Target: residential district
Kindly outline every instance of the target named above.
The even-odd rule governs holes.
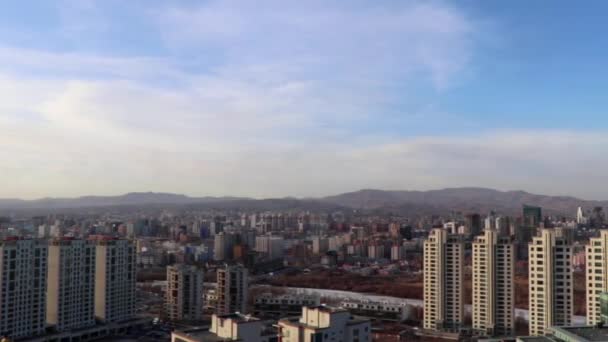
[[[580,208],[569,217],[543,215],[542,208],[525,205],[518,215],[459,213],[410,217],[353,210],[305,212],[292,210],[261,212],[250,210],[193,209],[188,207],[111,209],[36,215],[23,211],[0,217],[0,335],[3,341],[150,341],[201,342],[208,341],[279,342],[454,341],[608,341],[608,275],[608,223],[602,208]]]

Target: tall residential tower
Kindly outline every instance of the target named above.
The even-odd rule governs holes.
[[[494,230],[487,230],[481,235],[476,237],[472,245],[473,266],[472,283],[473,293],[472,298],[473,308],[472,323],[475,330],[487,336],[510,336],[514,330],[514,289],[513,285],[514,267],[514,245],[510,237],[500,237],[498,232]]]
[[[135,246],[132,241],[112,238],[99,238],[96,242],[95,292],[95,314],[98,319],[104,322],[118,322],[133,319],[135,308]]]
[[[11,238],[0,242],[0,274],[1,278],[0,295],[0,336],[6,336],[14,339],[42,334],[45,332],[46,322],[46,285],[47,263],[47,248],[46,243],[39,240]]]
[[[463,272],[464,244],[461,236],[448,234],[444,229],[433,229],[424,244],[424,329],[445,330],[457,329],[462,325],[464,317],[463,310]]]
[[[82,328],[95,325],[94,302],[95,276],[95,245],[93,241],[83,240],[78,240],[71,238],[58,238],[48,242],[48,271],[46,313],[47,324],[53,325],[59,331],[64,331]]]
[[[565,231],[560,228],[554,229],[541,229],[539,236],[535,237],[529,245],[529,325],[530,335],[536,336],[544,335],[549,327],[570,325],[573,311],[573,278],[571,262],[572,252],[571,242]]]
[[[203,311],[203,271],[195,266],[179,265],[167,267],[167,281],[166,300],[168,319],[176,321],[197,321],[202,320]]]
[[[217,288],[218,294],[216,315],[225,315],[238,312],[243,314],[246,313],[246,309],[248,294],[248,270],[240,265],[226,265],[222,268],[218,268],[217,273]]]
[[[595,325],[602,322],[600,308],[600,295],[605,292],[608,292],[608,231],[601,229],[599,237],[591,238],[589,244],[586,248],[587,273],[586,288],[587,324],[591,325]]]

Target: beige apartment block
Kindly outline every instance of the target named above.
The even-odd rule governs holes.
[[[135,255],[135,246],[132,241],[122,239],[101,237],[95,241],[96,247],[95,288],[95,314],[98,319],[105,322],[119,322],[128,320],[133,318],[135,313],[135,286],[136,282]]]
[[[433,229],[424,244],[424,291],[423,295],[424,301],[424,311],[423,328],[434,330],[457,330],[462,325],[464,317],[463,288],[464,243],[461,235],[452,235],[443,229]]]
[[[600,302],[599,297],[601,293],[608,292],[608,231],[601,229],[599,238],[591,238],[589,243],[586,248],[586,293],[587,325],[595,325],[602,322],[600,310]]]
[[[571,322],[573,311],[573,278],[571,262],[572,252],[571,242],[566,231],[561,229],[542,229],[537,237],[533,238],[529,246],[529,327],[530,335],[535,336],[543,335],[549,332],[549,328],[553,326],[569,326]]]
[[[514,268],[514,245],[510,237],[500,237],[498,232],[494,230],[487,230],[481,235],[476,237],[472,245],[472,319],[473,329],[487,336],[508,336],[514,333],[514,288],[513,284]]]

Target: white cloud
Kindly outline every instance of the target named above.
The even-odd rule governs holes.
[[[6,46],[0,48],[0,151],[1,197],[71,196],[85,194],[113,194],[131,191],[168,191],[199,195],[316,196],[368,187],[394,189],[421,189],[465,185],[516,188],[548,193],[572,193],[583,196],[603,197],[596,184],[602,182],[608,140],[601,133],[540,131],[487,132],[475,137],[452,136],[436,137],[390,138],[367,127],[386,118],[383,109],[419,83],[431,83],[436,90],[450,86],[468,65],[477,28],[463,13],[440,2],[402,2],[386,7],[363,8],[356,1],[325,7],[325,2],[296,2],[270,1],[254,2],[211,1],[192,9],[173,8],[156,14],[172,52],[166,57],[123,57],[42,51]]]
[[[350,83],[361,82],[366,85],[393,80],[406,81],[402,77],[420,73],[429,79],[439,88],[447,86],[453,78],[468,62],[476,31],[472,21],[461,12],[443,3],[401,2],[391,5],[366,3],[365,7],[356,2],[332,3],[314,1],[300,2],[272,0],[246,3],[231,1],[208,1],[196,8],[170,8],[157,14],[167,42],[178,50],[192,50],[204,53],[220,52],[225,63],[224,67],[238,73],[243,72],[242,66],[249,67],[261,64],[271,68],[278,65],[287,77],[316,78]],[[289,70],[282,69],[289,64]]]

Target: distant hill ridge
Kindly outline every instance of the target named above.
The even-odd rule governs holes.
[[[180,194],[148,192],[137,192],[116,196],[86,196],[75,198],[46,198],[34,200],[0,199],[0,209],[9,209],[47,208],[51,209],[120,206],[125,206],[201,204],[205,205],[224,204],[233,206],[237,204],[241,207],[253,207],[263,210],[266,204],[273,208],[288,205],[295,206],[299,203],[313,203],[317,206],[336,206],[355,209],[403,209],[407,207],[410,211],[417,209],[428,211],[437,210],[472,211],[487,212],[491,210],[507,213],[520,212],[524,204],[541,206],[548,213],[564,213],[573,215],[578,206],[589,208],[596,206],[608,207],[608,201],[595,201],[566,196],[553,196],[533,194],[523,191],[502,191],[486,188],[464,187],[425,191],[394,191],[367,189],[326,197],[301,199],[291,198],[268,199],[260,200],[238,197],[192,197]]]

